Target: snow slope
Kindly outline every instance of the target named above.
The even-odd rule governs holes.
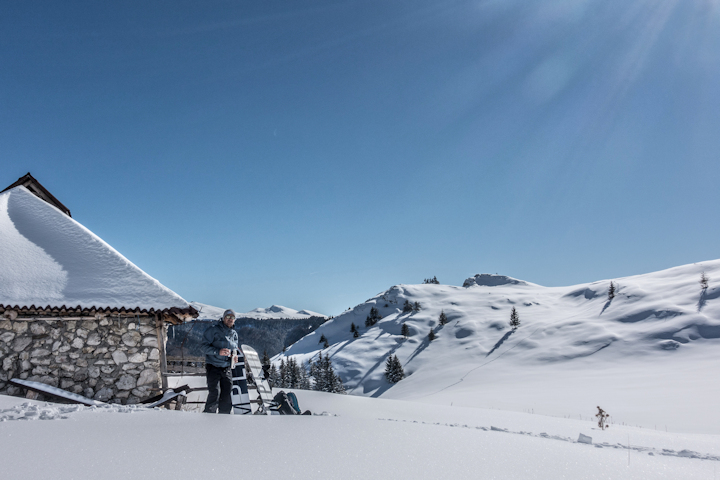
[[[235,311],[238,318],[271,319],[306,319],[312,317],[326,317],[326,315],[321,314],[307,310],[297,310],[287,307],[276,305],[266,308],[257,308],[245,313]],[[215,320],[220,319],[225,310],[224,308],[216,307],[196,302],[190,302],[200,313],[199,319],[210,319]]]
[[[147,410],[129,406],[85,407],[47,404],[0,396],[0,448],[4,456],[3,474],[8,478],[98,479],[163,478],[249,478],[347,479],[376,478],[411,479],[425,478],[538,479],[563,478],[588,479],[626,478],[631,479],[715,479],[720,463],[720,437],[709,435],[683,435],[622,426],[602,432],[590,422],[511,412],[430,405],[420,403],[296,391],[302,407],[321,414],[310,416],[224,416],[162,410]],[[580,433],[592,437],[592,444],[577,443]]]
[[[333,319],[289,348],[284,355],[305,361],[321,352],[318,340],[323,334],[331,344],[327,351],[350,394],[418,401],[446,405],[498,408],[580,418],[594,414],[598,404],[611,414],[615,424],[624,423],[674,431],[720,433],[720,413],[716,407],[720,392],[720,354],[720,287],[712,279],[720,279],[720,261],[714,260],[648,274],[613,280],[619,289],[613,301],[608,299],[609,280],[573,286],[548,288],[505,277],[477,276],[465,282],[467,287],[440,285],[397,285]],[[384,378],[385,359],[397,354],[408,377],[392,387]],[[507,326],[512,306],[518,310],[521,326],[515,333]],[[363,326],[372,306],[384,317],[373,327]],[[421,303],[420,312],[402,313],[404,300]],[[711,278],[708,290],[701,290],[699,280],[703,270]],[[408,324],[412,335],[406,340],[400,335],[402,323]],[[351,322],[359,327],[361,335],[355,340],[350,332]],[[443,327],[437,323],[442,310],[450,321]],[[430,343],[427,337],[432,327],[438,338]]]
[[[190,305],[182,298],[143,271],[82,225],[53,206],[38,198],[21,185],[0,194],[0,291],[0,304],[8,306],[60,306],[77,307],[163,309],[175,307],[186,308]]]

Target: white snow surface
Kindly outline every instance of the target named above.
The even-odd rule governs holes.
[[[713,260],[643,275],[614,279],[617,290],[614,300],[608,300],[609,280],[567,287],[548,287],[481,276],[483,286],[474,282],[468,287],[444,285],[397,285],[334,318],[274,358],[275,363],[290,355],[300,362],[317,357],[319,352],[330,355],[336,372],[341,376],[350,394],[455,406],[494,408],[582,419],[595,415],[597,405],[609,412],[614,425],[627,424],[678,432],[720,434],[720,381],[720,260]],[[385,362],[389,355],[398,355],[407,377],[393,386],[384,378]],[[384,317],[368,329],[364,322],[373,306]],[[518,311],[521,325],[514,333],[508,324],[512,306]],[[405,300],[422,305],[419,312],[402,313]],[[703,270],[711,281],[708,289],[702,290],[699,281]],[[407,323],[411,333],[407,340],[400,335],[402,323]],[[351,322],[359,328],[361,336],[355,339],[350,332]],[[324,351],[318,342],[323,334],[331,345]],[[439,316],[443,310],[450,322],[440,327]],[[437,337],[432,343],[427,338],[432,327]]]
[[[271,307],[265,308],[257,308],[245,313],[236,311],[237,318],[274,319],[306,319],[312,317],[328,317],[325,315],[307,310],[296,310],[291,308],[278,305],[272,305]],[[200,313],[199,319],[212,320],[220,319],[226,309],[196,302],[190,302]]]
[[[90,308],[135,308],[160,310],[173,307],[186,308],[190,305],[182,298],[146,273],[85,227],[53,206],[35,196],[22,185],[0,194],[0,304],[8,306],[60,306]]]
[[[7,478],[31,478],[121,480],[132,478],[229,478],[364,479],[368,478],[397,479],[558,479],[713,479],[720,466],[720,437],[713,435],[693,435],[619,426],[601,432],[593,422],[495,410],[431,405],[422,403],[296,391],[302,408],[314,411],[313,416],[261,416],[215,415],[114,405],[91,407],[34,402],[0,395],[0,448],[4,457],[3,474]],[[591,437],[591,444],[577,442],[581,434]]]

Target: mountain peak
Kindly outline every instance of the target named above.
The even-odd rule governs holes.
[[[507,276],[494,274],[476,274],[476,275],[465,280],[462,287],[481,286],[490,286],[513,285],[532,285],[528,282]]]

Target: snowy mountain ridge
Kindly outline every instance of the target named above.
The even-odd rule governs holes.
[[[720,417],[710,403],[720,394],[716,378],[720,362],[713,353],[720,345],[720,287],[712,279],[720,279],[720,259],[614,280],[615,298],[607,296],[611,279],[567,287],[544,287],[508,277],[477,274],[462,287],[446,285],[398,285],[339,315],[290,347],[284,355],[304,361],[327,353],[351,394],[437,403],[522,410],[538,409],[554,415],[590,411],[599,403],[610,405],[617,418],[649,425],[661,415],[667,420],[669,410],[678,424],[699,432],[720,432]],[[385,362],[389,355],[398,356],[407,377],[393,386],[384,377]],[[518,312],[521,324],[514,332],[508,324],[512,307]],[[364,325],[372,308],[376,308],[382,318],[373,326]],[[420,303],[420,311],[403,312],[404,302]],[[710,280],[708,288],[702,289],[699,281],[703,271]],[[318,342],[323,334],[331,346],[324,350]],[[441,311],[449,318],[446,325],[438,325]],[[361,332],[357,339],[350,332],[352,322]],[[409,326],[409,338],[401,336],[402,324]],[[432,328],[436,337],[432,342],[427,338]]]
[[[328,317],[325,315],[307,310],[295,310],[291,308],[277,305],[272,305],[271,307],[265,308],[256,308],[247,313],[239,314],[239,316],[262,319],[279,319],[283,318],[300,319],[305,319],[311,317]]]
[[[307,310],[297,310],[287,307],[276,305],[265,308],[257,308],[245,313],[236,311],[237,318],[270,319],[308,319],[312,317],[317,317],[328,318],[325,315]],[[197,302],[190,302],[200,313],[199,319],[210,320],[219,320],[226,309]]]

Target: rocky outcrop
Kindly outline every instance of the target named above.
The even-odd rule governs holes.
[[[481,286],[489,286],[512,285],[532,285],[527,282],[503,275],[483,274],[476,274],[476,275],[465,280],[462,287]]]

